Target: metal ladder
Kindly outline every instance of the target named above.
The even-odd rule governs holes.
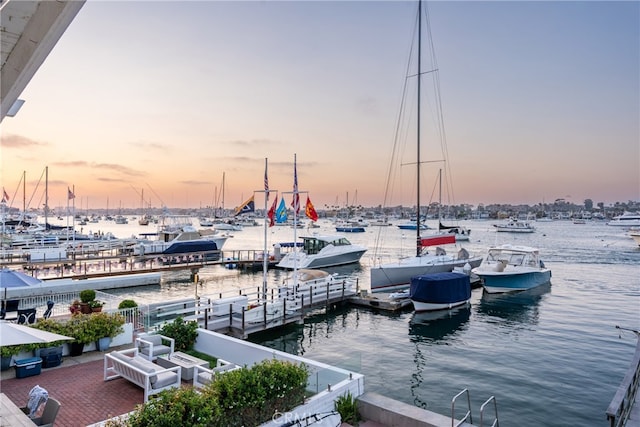
[[[465,423],[473,424],[469,391],[465,388],[452,398],[451,407],[451,417],[452,427],[458,427]],[[494,395],[492,396],[482,404],[480,408],[480,427],[483,427],[484,423],[484,416],[485,408],[491,403],[493,403],[494,417],[491,427],[499,427],[498,413],[497,408],[497,402]],[[467,411],[462,419],[456,423],[455,420],[455,405],[457,398],[466,393],[467,401]]]

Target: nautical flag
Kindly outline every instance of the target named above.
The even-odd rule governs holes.
[[[307,196],[305,211],[306,216],[312,220],[314,222],[318,220],[318,215],[312,203],[311,202],[309,197]]]
[[[269,188],[267,170],[267,166],[265,161],[264,185],[265,195],[265,196],[268,201],[269,195]]]
[[[287,221],[287,209],[284,200],[284,198],[282,198],[278,207],[276,211],[276,222],[279,223],[283,223]]]
[[[269,227],[271,227],[275,225],[276,208],[277,204],[277,194],[268,212],[267,216],[269,220]]]
[[[75,199],[75,195],[69,188],[68,186],[68,200]]]
[[[235,213],[234,216],[237,216],[241,214],[248,213],[256,211],[255,210],[254,196],[252,195],[249,199],[242,204],[242,205],[235,209]]]
[[[3,186],[3,193],[2,202],[5,203],[9,201],[9,196],[6,192]]]
[[[298,190],[297,169],[296,162],[296,157],[294,154],[294,175],[293,194],[293,198],[292,203],[291,205],[296,215],[299,213],[300,205],[299,195]]]

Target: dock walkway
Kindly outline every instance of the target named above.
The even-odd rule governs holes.
[[[22,257],[5,258],[0,264],[4,268],[23,271],[24,273],[42,280],[49,280],[66,278],[83,279],[112,276],[182,270],[190,270],[196,274],[202,267],[220,265],[246,270],[254,270],[263,268],[263,250],[235,250],[231,251],[219,251],[197,252],[178,254],[159,254],[135,256],[131,255],[110,254],[103,256],[96,256],[89,254],[70,257],[36,261],[31,261]],[[267,264],[270,268],[275,266],[277,260],[269,260]]]

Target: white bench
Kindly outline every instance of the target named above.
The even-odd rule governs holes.
[[[194,366],[193,387],[197,388],[201,388],[205,386],[215,380],[216,375],[219,375],[225,372],[228,372],[236,369],[240,369],[240,366],[224,360],[218,358],[217,362],[217,366],[215,368],[211,369],[201,366]]]
[[[114,351],[104,355],[104,381],[110,380],[121,377],[143,388],[144,392],[144,403],[148,401],[149,396],[171,388],[176,388],[181,386],[181,368],[178,366],[170,368],[164,368],[149,361],[139,355],[137,348],[127,349],[128,350]]]

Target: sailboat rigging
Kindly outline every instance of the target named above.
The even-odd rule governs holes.
[[[443,248],[438,247],[434,254],[424,252],[424,248],[434,245],[439,245],[447,243],[455,243],[455,238],[446,236],[433,240],[422,237],[421,232],[423,219],[421,209],[421,166],[423,162],[421,158],[421,141],[422,137],[421,116],[421,81],[424,74],[436,73],[437,69],[423,72],[422,67],[422,3],[421,0],[418,4],[417,36],[418,40],[417,47],[417,73],[413,76],[417,79],[416,86],[417,91],[416,120],[416,225],[415,256],[401,259],[395,262],[373,266],[370,271],[371,283],[371,292],[389,291],[408,287],[411,278],[423,274],[445,272],[451,271],[456,267],[462,267],[469,263],[471,267],[478,266],[483,258],[479,256],[470,259],[468,252],[462,248],[456,255],[449,255]]]

